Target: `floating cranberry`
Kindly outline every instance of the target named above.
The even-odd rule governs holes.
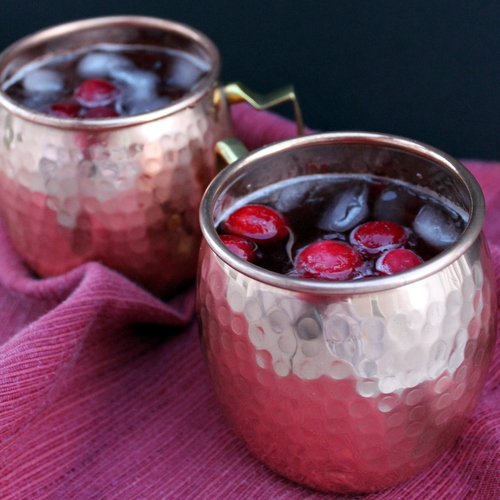
[[[54,104],[49,108],[48,113],[50,115],[63,118],[74,118],[78,116],[82,107],[78,104],[73,102],[59,102]]]
[[[242,237],[233,235],[221,235],[220,238],[226,246],[230,250],[245,261],[252,262],[255,260],[256,256],[257,246],[254,242]]]
[[[352,231],[350,238],[351,244],[361,252],[373,255],[378,255],[388,250],[404,246],[408,240],[408,235],[405,228],[393,222],[383,221],[372,221],[361,225]]]
[[[268,243],[280,240],[289,234],[289,229],[283,217],[280,213],[273,209],[263,205],[247,205],[238,209],[229,216],[224,223],[224,231],[231,234],[244,237],[256,242],[264,243]]]
[[[119,115],[116,110],[111,106],[99,106],[97,107],[89,108],[84,115],[85,118],[107,118],[120,116]]]
[[[94,78],[95,79],[88,79],[82,82],[75,90],[75,97],[79,103],[85,106],[90,107],[105,106],[113,102],[118,96],[120,92],[118,88],[110,82],[106,80]]]
[[[353,248],[346,243],[330,240],[326,240],[313,243],[304,248],[297,256],[295,263],[295,271],[302,277],[316,279],[333,280],[337,281],[346,280],[353,278],[357,270],[362,264],[362,260],[360,254]]]
[[[376,263],[376,268],[379,273],[383,275],[389,275],[405,271],[417,266],[423,263],[423,260],[411,250],[401,248],[391,250],[379,258]]]

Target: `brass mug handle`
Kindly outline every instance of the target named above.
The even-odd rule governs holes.
[[[215,151],[217,154],[218,163],[217,166],[217,172],[219,172],[226,166],[234,162],[249,152],[242,142],[238,138],[234,137],[230,137],[219,141],[215,145]],[[222,159],[224,163],[220,163]]]
[[[259,94],[251,90],[243,84],[239,82],[235,82],[225,85],[222,89],[226,99],[229,104],[234,104],[242,102],[246,102],[250,104],[258,110],[264,110],[290,100],[293,106],[296,124],[297,124],[297,135],[301,136],[304,132],[303,118],[293,85],[288,85],[264,95]]]
[[[297,126],[297,135],[300,136],[304,134],[304,128],[302,114],[294,88],[291,84],[264,95],[259,94],[251,90],[243,84],[239,82],[233,82],[222,87],[222,91],[228,104],[234,104],[242,102],[246,102],[250,104],[257,110],[264,110],[287,101],[291,101],[293,106],[295,119]],[[220,172],[224,167],[245,155],[248,151],[241,141],[235,137],[231,137],[218,141],[215,146],[215,151],[217,154],[217,172]]]

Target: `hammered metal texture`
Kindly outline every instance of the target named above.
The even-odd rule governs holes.
[[[87,261],[96,260],[120,272],[157,294],[167,294],[194,279],[201,236],[198,219],[198,207],[205,188],[216,173],[214,147],[217,141],[230,135],[232,130],[228,109],[221,99],[214,105],[214,88],[210,88],[195,105],[155,120],[121,128],[98,132],[84,129],[77,131],[41,125],[0,108],[0,186],[1,210],[16,249],[35,272],[42,276],[58,275]]]
[[[254,454],[272,469],[292,480],[320,490],[340,492],[368,492],[383,489],[410,477],[435,459],[455,441],[471,414],[483,386],[495,342],[496,301],[494,294],[494,279],[486,243],[482,235],[467,252],[438,273],[398,288],[372,293],[344,296],[304,295],[258,282],[228,266],[204,242],[200,262],[198,297],[203,348],[215,390],[229,421]]]

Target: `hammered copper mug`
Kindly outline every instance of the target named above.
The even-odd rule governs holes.
[[[387,488],[421,471],[454,443],[467,422],[481,393],[495,344],[497,299],[494,276],[487,243],[481,231],[485,208],[482,192],[476,180],[461,163],[430,146],[394,136],[356,132],[312,135],[276,143],[240,157],[210,183],[202,201],[200,218],[204,237],[198,279],[198,305],[203,350],[216,394],[231,425],[247,444],[251,451],[273,470],[296,482],[321,490],[340,492],[368,492]],[[279,181],[313,174],[370,175],[407,182],[446,198],[466,214],[467,224],[462,234],[453,245],[429,261],[406,272],[367,280],[332,282],[301,279],[270,272],[236,257],[220,240],[215,227],[244,198]],[[231,161],[244,152],[240,144],[229,141],[218,143],[218,149]]]
[[[208,70],[196,87],[180,99],[160,109],[132,116],[101,119],[76,119],[60,118],[27,109],[8,97],[2,88],[0,95],[0,208],[15,247],[30,267],[40,276],[58,275],[87,261],[97,260],[120,272],[158,295],[168,294],[194,279],[201,235],[197,215],[202,193],[216,173],[214,143],[233,134],[228,104],[245,100],[261,110],[289,99],[294,103],[299,131],[302,127],[300,111],[291,85],[265,96],[252,93],[239,84],[219,85],[220,59],[218,49],[205,35],[188,26],[167,20],[134,16],[120,16],[83,20],[54,27],[24,38],[0,54],[0,82],[2,86],[22,68],[48,55],[52,57],[98,44],[139,45],[182,51],[202,61]]]

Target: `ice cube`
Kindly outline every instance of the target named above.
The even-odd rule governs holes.
[[[129,68],[118,67],[113,69],[111,76],[125,89],[125,94],[122,102],[118,104],[124,114],[132,115],[142,113],[165,106],[171,102],[169,98],[161,98],[157,95],[156,88],[159,81],[159,77],[155,73],[137,68]]]
[[[57,94],[51,93],[40,93],[30,95],[21,101],[21,104],[25,107],[32,110],[42,112],[47,112],[48,108],[57,101]]]
[[[311,186],[309,182],[298,182],[296,183],[292,183],[284,187],[279,193],[279,197],[275,203],[275,208],[281,212],[287,212],[304,204],[308,196]]]
[[[413,223],[413,228],[416,234],[421,238],[429,245],[439,250],[443,250],[455,242],[460,235],[461,230],[451,214],[443,208],[435,204],[428,203],[421,208]]]
[[[26,91],[31,94],[42,93],[53,93],[60,92],[64,87],[64,76],[57,71],[45,68],[41,68],[30,72],[23,78],[23,86]]]
[[[188,91],[191,90],[201,77],[206,71],[202,66],[197,65],[192,61],[185,58],[176,58],[172,66],[170,75],[166,78],[166,84],[171,87],[177,88]]]
[[[126,103],[123,109],[125,114],[132,115],[143,113],[155,110],[166,106],[172,102],[170,98],[166,97],[159,97],[157,96],[152,99],[138,100],[133,100],[128,103]]]
[[[407,226],[417,209],[419,202],[417,197],[402,186],[389,186],[381,192],[374,204],[373,211],[374,219],[392,222]]]
[[[155,73],[137,68],[129,67],[115,67],[110,72],[110,76],[125,87],[128,96],[127,100],[141,100],[145,101],[156,97],[156,87],[159,81],[159,77]]]
[[[325,211],[318,224],[319,228],[328,231],[337,231],[341,232],[351,229],[362,222],[368,216],[368,187],[366,183],[358,183],[348,187],[344,190],[337,192],[334,196],[331,203],[326,207]]]
[[[120,54],[109,52],[91,52],[82,58],[78,65],[77,70],[78,74],[83,78],[109,77],[112,71],[117,68],[133,68],[134,64],[126,57]]]

